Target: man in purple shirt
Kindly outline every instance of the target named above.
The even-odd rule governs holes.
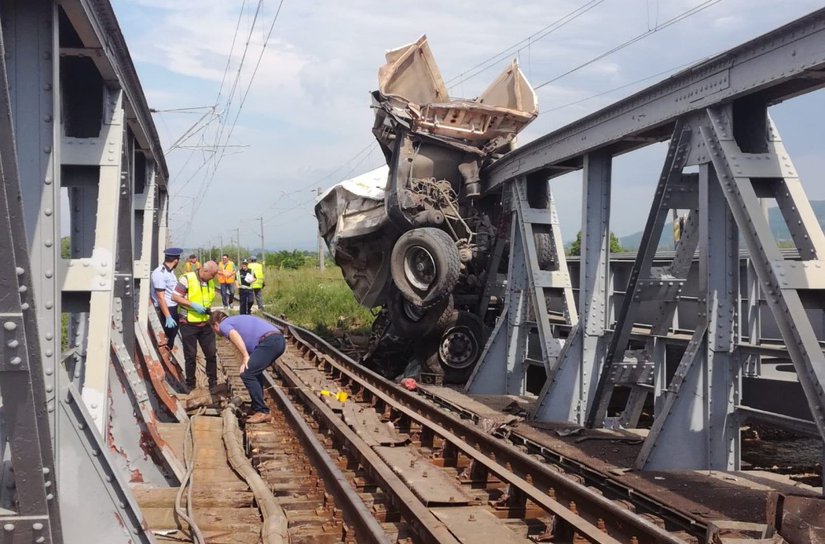
[[[227,338],[243,357],[240,369],[240,376],[246,387],[251,398],[253,415],[246,419],[246,423],[262,423],[270,420],[270,413],[264,401],[263,392],[264,379],[263,373],[285,350],[285,342],[282,332],[276,327],[265,320],[252,315],[238,315],[229,317],[225,312],[215,311],[210,314],[210,323],[215,333]]]

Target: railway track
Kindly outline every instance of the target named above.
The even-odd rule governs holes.
[[[300,493],[320,499],[325,486],[321,512],[310,526],[330,528],[324,535],[352,542],[414,542],[418,543],[507,542],[683,543],[708,541],[711,528],[650,498],[618,488],[615,483],[586,474],[566,460],[554,460],[552,455],[509,442],[481,429],[459,406],[451,407],[405,390],[367,370],[310,333],[268,314],[264,316],[286,329],[289,349],[267,377],[268,391],[279,413],[270,428],[255,424],[246,430],[254,461],[266,480],[294,482],[283,493]],[[279,455],[273,448],[285,445],[289,451]],[[299,438],[283,438],[300,427]],[[295,462],[305,452],[310,463]],[[303,514],[310,516],[308,502]]]

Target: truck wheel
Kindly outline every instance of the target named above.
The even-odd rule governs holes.
[[[444,379],[446,383],[459,384],[467,381],[479,359],[487,338],[487,330],[480,318],[471,312],[463,311],[458,311],[442,332],[435,351],[431,357],[436,358],[444,370]]]
[[[439,334],[442,329],[452,320],[454,315],[453,300],[452,296],[446,296],[429,308],[421,308],[408,301],[400,292],[396,292],[391,298],[389,304],[389,315],[393,330],[400,336],[412,339],[419,339],[431,333]]]
[[[395,243],[391,257],[391,273],[393,281],[405,298],[414,305],[425,308],[433,305],[451,292],[459,278],[461,264],[458,250],[450,236],[444,231],[430,227],[423,227],[406,232]]]
[[[539,232],[534,234],[534,240],[536,249],[538,265],[541,270],[552,270],[555,259],[553,252],[551,234]]]

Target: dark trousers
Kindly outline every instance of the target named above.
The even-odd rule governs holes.
[[[167,340],[167,345],[168,349],[173,350],[175,338],[179,329],[179,316],[177,306],[171,306],[169,309],[171,317],[175,320],[176,327],[172,328],[167,328],[165,324],[166,322],[166,318],[163,314],[160,308],[156,308],[158,316]]]
[[[251,308],[253,304],[254,295],[252,289],[239,288],[240,306],[240,314],[244,315],[251,314]]]
[[[260,288],[254,288],[253,291],[256,303],[259,311],[264,311],[263,299],[262,294],[262,289]]]
[[[234,285],[230,283],[220,284],[220,289],[222,301],[223,306],[227,308],[234,303]]]
[[[264,402],[263,392],[264,384],[264,371],[279,357],[285,352],[285,340],[281,334],[273,334],[263,339],[256,347],[251,354],[245,371],[240,376],[248,391],[251,398],[253,412],[269,413],[269,410]]]
[[[185,362],[186,385],[191,389],[196,385],[196,365],[197,347],[199,343],[204,355],[209,388],[217,384],[217,366],[215,333],[207,323],[200,327],[186,323],[181,323],[180,331],[183,347]]]

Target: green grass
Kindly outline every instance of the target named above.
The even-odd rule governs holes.
[[[281,270],[268,266],[265,272],[264,302],[267,312],[277,315],[284,314],[287,319],[300,326],[322,335],[337,329],[352,333],[365,333],[369,332],[373,319],[371,312],[357,303],[351,291],[345,282],[338,267],[330,267],[323,272],[314,268],[304,268],[296,270]]]

